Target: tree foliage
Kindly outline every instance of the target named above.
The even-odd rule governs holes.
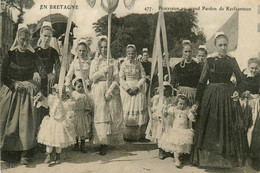
[[[22,17],[24,13],[24,9],[31,9],[34,5],[35,4],[33,0],[7,0],[6,3],[11,7],[13,7],[19,11],[18,19],[17,23],[21,23],[23,22],[23,18]]]
[[[8,7],[12,7],[18,10],[19,11],[18,18],[18,19],[15,25],[14,26],[14,30],[13,28],[14,37],[17,30],[18,26],[19,23],[23,23],[23,16],[25,12],[24,13],[24,9],[31,9],[34,5],[35,4],[33,0],[6,0],[6,3],[10,6]]]
[[[150,55],[152,51],[158,17],[158,13],[154,14],[131,14],[127,16],[118,18],[115,14],[112,17],[111,46],[112,56],[116,58],[120,57],[125,56],[125,48],[128,44],[132,43],[136,45],[138,53],[141,53],[143,47],[149,48]],[[169,52],[171,57],[181,57],[181,44],[183,39],[189,39],[194,45],[194,50],[201,44],[205,43],[205,36],[203,32],[197,25],[197,14],[192,10],[183,10],[175,12],[168,12],[164,13],[166,26],[167,38]],[[93,27],[98,35],[107,35],[107,16],[104,16],[95,23],[93,23]]]

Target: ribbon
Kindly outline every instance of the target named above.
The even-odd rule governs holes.
[[[168,61],[169,57],[168,56],[167,39],[166,32],[164,17],[163,11],[161,10],[160,9],[158,19],[157,26],[154,43],[153,49],[152,60],[151,77],[149,91],[148,96],[148,100],[150,100],[151,94],[151,89],[153,76],[155,72],[156,66],[157,65],[158,70],[159,88],[158,86],[159,94],[159,99],[158,108],[163,109],[164,90],[163,83],[163,68],[162,61],[163,59],[161,45],[161,37],[160,33],[162,32],[163,46],[165,52],[165,56],[167,63],[167,68],[169,75],[169,79],[170,77],[170,71]],[[150,104],[148,104],[148,109],[150,120],[152,117]],[[162,0],[159,0],[159,6],[162,6]],[[148,129],[151,125],[149,120]],[[162,121],[163,123],[163,118]]]

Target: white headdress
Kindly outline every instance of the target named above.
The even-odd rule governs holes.
[[[51,29],[52,30],[53,30],[51,22],[45,21],[44,21],[41,27],[40,32],[42,32],[42,28],[45,27],[50,27]],[[40,46],[41,42],[42,42],[41,37],[38,39],[37,46]]]
[[[133,44],[129,44],[128,43],[127,48],[133,47],[132,48],[136,49],[136,46]]]
[[[100,47],[100,45],[99,45],[102,40],[106,40],[107,42],[107,36],[106,35],[102,35],[97,38],[98,45],[96,49],[97,49],[95,56],[95,57],[99,57],[101,53],[100,50],[101,52]]]
[[[83,43],[87,45],[87,39],[85,38],[80,38],[78,42],[77,41],[78,46],[80,43]]]
[[[102,35],[98,37],[98,42],[99,42],[104,39],[107,40],[107,36],[106,35]]]
[[[87,49],[88,53],[90,53],[90,49],[88,45],[87,44],[87,39],[85,38],[80,38],[77,43],[76,49],[77,51],[78,45],[82,43],[86,45],[88,50]],[[78,56],[77,52],[75,53],[76,57],[75,58],[79,57]],[[88,54],[88,56],[89,56],[89,55]]]
[[[215,39],[220,36],[225,36],[227,35],[223,32],[216,32],[215,35]]]
[[[186,39],[187,40],[183,40],[182,42],[182,46],[184,44],[191,44],[191,41]]]
[[[28,26],[25,24],[18,24],[18,27],[15,39],[10,49],[10,51],[12,51],[18,48],[19,46],[17,42],[18,36],[19,29],[20,30],[23,28],[28,29]],[[30,44],[28,44],[27,49],[28,50],[32,52],[33,54],[35,51]]]
[[[205,49],[206,51],[206,45],[199,45],[199,49]]]
[[[148,52],[148,48],[143,48],[142,52]]]

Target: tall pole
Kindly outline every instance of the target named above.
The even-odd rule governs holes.
[[[109,66],[109,62],[111,51],[110,47],[111,41],[111,19],[112,13],[110,12],[108,12],[108,36],[107,51],[107,67]],[[107,90],[109,86],[109,76],[108,74],[110,73],[107,73]]]
[[[71,28],[72,18],[74,10],[72,7],[71,10],[70,10],[67,24],[65,37],[63,49],[62,56],[62,60],[60,73],[58,86],[59,90],[59,94],[61,98],[63,86],[64,84],[65,74],[68,56],[68,51],[69,37],[69,33]],[[74,1],[70,3],[73,5],[77,4],[76,3],[76,0],[72,0]]]

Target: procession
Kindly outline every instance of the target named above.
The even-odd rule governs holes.
[[[38,29],[32,32],[26,23],[19,23],[10,47],[1,62],[0,127],[1,138],[0,142],[1,156],[1,165],[7,165],[3,172],[16,168],[12,165],[29,165],[38,159],[39,153],[44,157],[39,164],[48,165],[51,169],[58,165],[63,165],[70,156],[72,160],[76,157],[66,153],[81,153],[80,157],[95,157],[90,153],[94,145],[101,159],[117,153],[117,148],[136,144],[153,146],[154,158],[157,163],[171,160],[170,164],[174,166],[177,171],[185,170],[185,167],[193,167],[197,169],[212,168],[229,170],[235,168],[241,169],[248,167],[255,171],[260,171],[260,57],[247,57],[245,68],[241,68],[240,64],[235,56],[229,52],[233,42],[233,37],[225,29],[212,33],[213,52],[205,42],[195,42],[193,37],[186,36],[181,39],[177,48],[180,53],[179,58],[171,58],[169,44],[167,20],[162,8],[158,11],[152,44],[146,45],[124,40],[126,44],[119,43],[125,55],[116,57],[113,40],[115,36],[113,30],[113,13],[116,9],[119,1],[115,0],[107,3],[101,0],[101,5],[107,13],[104,35],[98,34],[94,41],[88,37],[75,37],[73,14],[77,9],[75,5],[76,1],[72,0],[69,10],[69,14],[64,23],[64,29],[58,34],[54,21],[43,17],[37,25]],[[125,7],[129,9],[133,8],[135,1],[124,1]],[[95,1],[87,1],[90,7],[95,6]],[[159,0],[159,7],[163,6],[163,1]],[[120,166],[112,172],[120,172]],[[97,50],[91,49],[94,43]],[[175,61],[171,66],[171,59]],[[33,44],[32,37],[36,40]],[[233,16],[238,15],[235,11]]]

